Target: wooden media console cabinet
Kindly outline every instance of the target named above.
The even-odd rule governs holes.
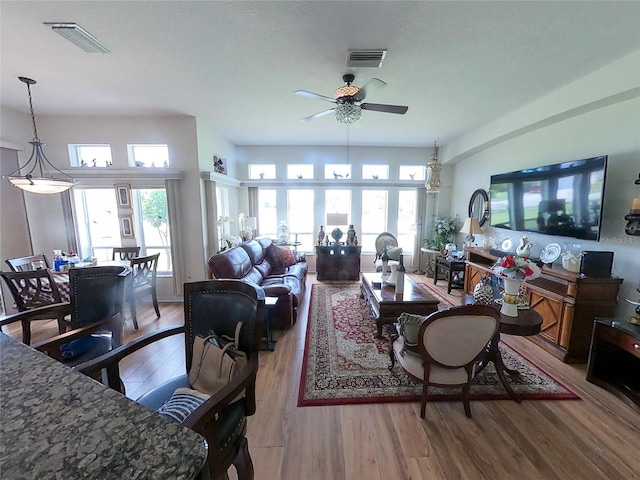
[[[529,296],[529,305],[542,316],[543,320],[541,333],[527,338],[566,363],[587,363],[592,331],[595,317],[614,317],[618,292],[623,280],[619,278],[583,278],[556,265],[551,268],[545,265],[539,278],[525,282]],[[499,257],[488,249],[471,247],[466,249],[465,291],[472,292],[482,275],[491,273],[490,268]]]

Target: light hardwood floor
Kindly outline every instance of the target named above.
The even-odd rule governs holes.
[[[629,406],[615,396],[585,380],[586,365],[565,365],[524,338],[503,336],[506,341],[581,397],[579,401],[477,401],[472,402],[472,419],[466,418],[460,401],[428,403],[425,421],[419,418],[419,403],[404,403],[300,408],[296,407],[308,312],[309,288],[296,325],[291,330],[274,332],[278,342],[275,352],[261,352],[257,391],[258,411],[249,421],[248,439],[257,479],[308,480],[499,479],[537,480],[598,479],[640,479],[640,411]],[[182,339],[168,339],[126,361],[122,370],[129,397],[135,398],[148,389],[184,370]],[[152,307],[143,307],[139,313],[140,330],[136,332],[128,321],[126,328],[126,340],[161,327],[182,322],[182,304],[161,304],[162,319],[156,319]],[[40,322],[34,327],[33,342],[55,333],[55,322]],[[19,326],[4,330],[19,339]],[[461,294],[454,290],[451,296],[456,302]],[[315,281],[315,275],[309,274],[308,286]],[[416,275],[418,281],[433,281]]]

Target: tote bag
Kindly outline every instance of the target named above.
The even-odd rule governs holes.
[[[238,322],[233,340],[228,340],[213,333],[205,338],[197,336],[194,342],[192,364],[188,378],[193,389],[211,395],[216,393],[230,382],[247,364],[246,354],[238,348],[242,322]]]

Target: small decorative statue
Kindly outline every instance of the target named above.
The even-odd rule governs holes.
[[[347,236],[346,245],[349,246],[357,245],[356,240],[356,233],[354,227],[354,225],[349,225],[349,228],[347,232]]]
[[[325,237],[325,233],[323,225],[320,225],[320,228],[317,235],[317,245],[322,245],[324,241]]]
[[[531,248],[536,245],[530,242],[526,236],[522,236],[520,239],[519,245],[516,249],[516,255],[522,257],[529,257],[531,252]]]

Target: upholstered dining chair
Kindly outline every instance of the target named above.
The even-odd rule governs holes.
[[[140,250],[140,246],[136,247],[113,247],[112,254],[112,260],[130,261],[134,258],[139,256]]]
[[[156,287],[157,267],[160,253],[143,257],[137,257],[130,260],[130,265],[132,269],[132,277],[127,287],[126,300],[129,305],[134,328],[138,330],[136,303],[142,295],[148,292],[151,296],[154,308],[158,318],[160,317],[159,305],[158,304]]]
[[[9,259],[6,259],[5,262],[13,272],[24,271],[28,271],[33,270],[32,265],[33,262],[42,261],[43,263],[43,268],[49,269],[50,265],[47,256],[43,253],[41,254],[28,256]]]
[[[57,315],[70,315],[66,332],[32,345],[32,347],[47,354],[53,358],[70,366],[78,364],[99,356],[122,344],[123,318],[122,313],[125,281],[132,270],[127,266],[106,266],[102,267],[77,268],[69,270],[70,302],[54,304],[29,310],[5,317],[0,322],[0,326],[19,321],[30,321],[35,318],[41,318],[45,315],[49,318],[57,318]]]
[[[397,334],[391,337],[389,351],[391,362],[389,369],[393,369],[396,360],[408,375],[423,385],[421,401],[421,418],[425,418],[426,405],[428,398],[428,386],[448,388],[462,388],[462,398],[466,416],[471,418],[470,401],[470,386],[476,374],[477,363],[488,353],[488,345],[497,335],[500,322],[500,314],[496,309],[485,305],[467,305],[436,312],[423,319],[416,336],[408,340],[406,335],[408,331],[401,328],[402,320],[397,324]],[[404,318],[413,315],[403,314]]]
[[[47,268],[39,270],[31,270],[8,272],[0,272],[0,276],[4,279],[13,297],[16,309],[20,312],[31,310],[45,306],[62,303],[59,291]],[[22,342],[28,345],[31,343],[31,322],[37,320],[45,320],[56,319],[58,323],[58,329],[60,334],[64,333],[67,326],[63,314],[56,312],[55,314],[45,313],[34,315],[30,318],[21,320],[22,334]]]
[[[118,365],[120,361],[140,349],[172,335],[184,334],[186,372],[170,380],[138,398],[138,402],[156,411],[167,404],[168,400],[176,398],[174,394],[178,388],[192,388],[187,377],[192,364],[193,347],[196,336],[208,336],[212,331],[219,335],[233,338],[237,323],[243,322],[240,335],[239,348],[247,354],[248,363],[230,383],[189,412],[184,412],[181,424],[198,432],[206,438],[209,448],[207,463],[209,479],[227,479],[227,469],[234,465],[239,480],[253,480],[253,468],[246,437],[247,417],[254,414],[256,410],[255,392],[258,358],[265,306],[265,292],[257,285],[237,280],[210,280],[184,284],[184,325],[178,325],[151,332],[98,358],[76,367],[81,372],[93,376],[99,371],[104,371],[108,386],[124,394],[124,385],[120,378]]]

